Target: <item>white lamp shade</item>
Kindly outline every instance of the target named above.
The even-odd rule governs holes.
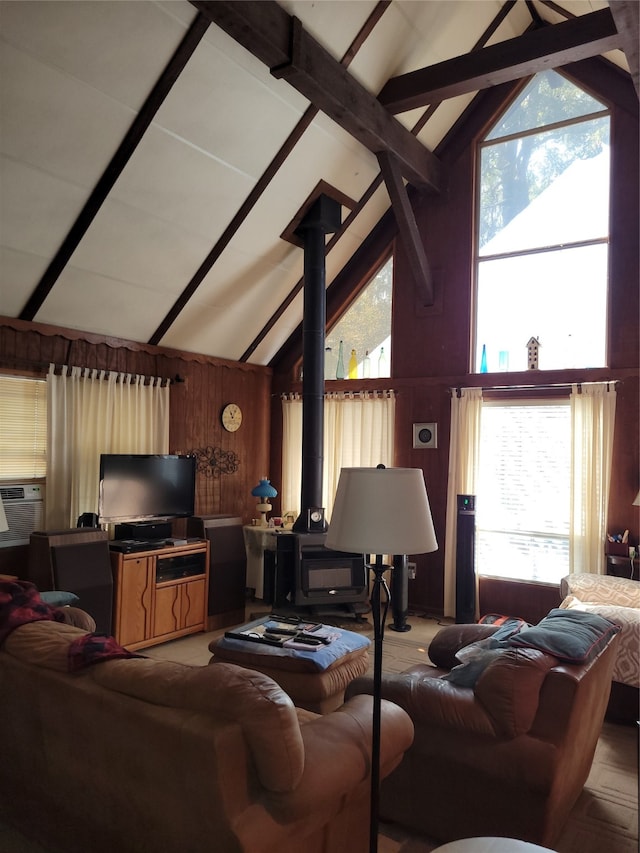
[[[636,506],[640,506],[640,491],[638,491],[638,493],[635,498],[632,505]]]
[[[432,552],[438,548],[423,475],[421,469],[403,468],[343,468],[340,475],[326,543],[326,548],[365,554],[414,554]]]
[[[5,532],[10,529],[7,521],[3,503],[0,497],[0,532]]]

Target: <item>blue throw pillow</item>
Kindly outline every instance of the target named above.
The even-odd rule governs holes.
[[[581,611],[556,608],[551,611],[538,625],[524,629],[509,639],[506,644],[513,647],[533,648],[557,657],[561,661],[571,663],[583,663],[593,659],[619,630],[619,626],[596,614]]]
[[[59,591],[53,590],[55,591],[48,591],[40,592],[40,599],[52,607],[57,607],[70,606],[75,604],[79,601],[79,597],[71,592]]]

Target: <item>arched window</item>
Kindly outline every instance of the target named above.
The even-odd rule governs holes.
[[[607,107],[554,70],[536,74],[479,144],[476,246],[476,299],[474,371],[527,370],[527,343],[533,336],[540,342],[539,367],[543,369],[606,367],[606,321],[609,221],[609,183],[610,119]]]

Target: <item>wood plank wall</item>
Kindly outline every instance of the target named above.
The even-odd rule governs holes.
[[[216,477],[198,473],[196,485],[196,515],[228,513],[242,517],[246,523],[255,515],[255,499],[249,494],[262,476],[269,476],[269,414],[272,375],[270,368],[245,364],[119,340],[0,317],[0,369],[45,375],[50,363],[119,371],[180,380],[172,382],[170,397],[170,453],[183,453],[210,446],[235,453],[239,461],[237,472]],[[236,402],[243,411],[243,425],[234,433],[228,433],[221,425],[220,415],[223,405]],[[8,572],[24,559],[24,549],[0,549],[0,571]],[[182,535],[184,522],[175,521],[174,535]]]
[[[476,385],[567,383],[619,379],[609,520],[612,532],[629,528],[635,545],[640,538],[640,512],[631,504],[640,486],[638,441],[640,412],[638,253],[638,99],[629,82],[601,62],[577,63],[571,70],[577,82],[610,101],[612,112],[612,203],[608,321],[608,368],[595,370],[543,371],[479,376],[469,373],[472,299],[472,244],[475,141],[512,95],[515,86],[509,83],[486,91],[436,152],[441,158],[447,180],[441,195],[413,193],[413,204],[434,278],[435,304],[429,308],[419,303],[401,244],[395,245],[392,347],[392,380],[351,383],[351,387],[393,387],[398,393],[396,413],[396,465],[423,469],[440,549],[436,553],[417,556],[417,577],[409,583],[410,607],[431,613],[442,613],[444,584],[444,550],[450,426],[451,387]],[[480,585],[481,613],[509,611],[533,622],[558,601],[557,588],[488,580]],[[274,363],[274,388],[280,391],[301,389],[291,379],[296,358],[302,351],[290,343],[280,363]],[[439,425],[437,450],[412,450],[412,423],[435,422]],[[387,247],[370,240],[365,257],[353,258],[350,266],[364,276]],[[277,408],[272,409],[272,471],[278,467],[281,417]],[[381,236],[390,233],[383,219],[376,228]],[[332,294],[329,290],[327,314],[331,323]],[[327,382],[327,387],[348,387],[350,383]]]

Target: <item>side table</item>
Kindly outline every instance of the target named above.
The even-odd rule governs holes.
[[[262,599],[264,594],[264,550],[276,550],[275,528],[245,525],[243,529],[247,560],[246,579],[246,585],[248,589],[253,589],[256,598]]]

